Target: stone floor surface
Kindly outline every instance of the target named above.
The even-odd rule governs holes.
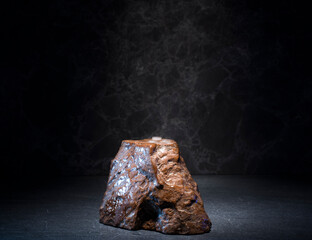
[[[223,239],[233,239],[237,240],[250,239],[256,240],[261,239],[296,239],[305,240],[312,239],[312,189],[307,181],[265,176],[220,176],[212,175],[208,176],[194,175],[194,179],[198,183],[200,192],[205,204],[205,209],[212,221],[212,229],[210,233],[184,236],[176,235],[167,235],[160,233],[146,230],[130,231],[100,224],[98,211],[106,185],[107,177],[62,177],[39,184],[38,182],[22,183],[23,187],[16,185],[1,191],[0,208],[0,239],[6,240],[21,239],[62,239],[66,240],[73,239],[101,240],[106,239],[150,239],[208,239],[212,240]]]

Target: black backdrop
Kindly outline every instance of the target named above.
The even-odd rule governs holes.
[[[117,152],[122,140],[158,136],[175,139],[179,145],[188,167],[192,174],[311,174],[311,98],[310,55],[311,33],[307,8],[292,1],[263,1],[197,0],[165,1],[115,0],[89,1],[69,0],[65,1],[14,3],[3,8],[1,82],[1,175],[84,175],[107,174],[109,170],[109,162]]]

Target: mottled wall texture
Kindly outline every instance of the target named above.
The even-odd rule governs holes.
[[[75,1],[77,0],[30,3],[9,7],[4,24],[4,44],[1,83],[1,171],[6,174],[16,174],[31,175],[36,174],[89,175],[108,174],[110,160],[116,155],[122,139],[136,139],[160,136],[176,140],[189,169],[194,174],[311,174],[311,101],[312,83],[309,75],[311,34],[306,8],[291,1],[272,1],[182,0]]]

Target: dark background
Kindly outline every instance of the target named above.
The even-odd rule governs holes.
[[[1,60],[1,152],[1,176],[70,175],[108,175],[110,160],[116,155],[122,139],[136,139],[160,136],[177,140],[191,174],[311,174],[311,121],[312,87],[310,72],[312,36],[308,8],[294,1],[233,1],[229,0],[133,1],[110,0],[96,1],[69,0],[69,1],[14,2],[2,9]]]

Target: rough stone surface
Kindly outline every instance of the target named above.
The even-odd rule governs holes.
[[[154,230],[169,234],[196,234],[210,231],[211,226],[211,222],[204,209],[203,203],[196,183],[192,178],[187,168],[183,159],[179,154],[179,148],[175,141],[167,139],[153,138],[154,139],[134,140],[124,140],[115,158],[111,163],[110,173],[106,190],[102,204],[100,208],[100,222],[105,224],[128,229],[141,229]]]

